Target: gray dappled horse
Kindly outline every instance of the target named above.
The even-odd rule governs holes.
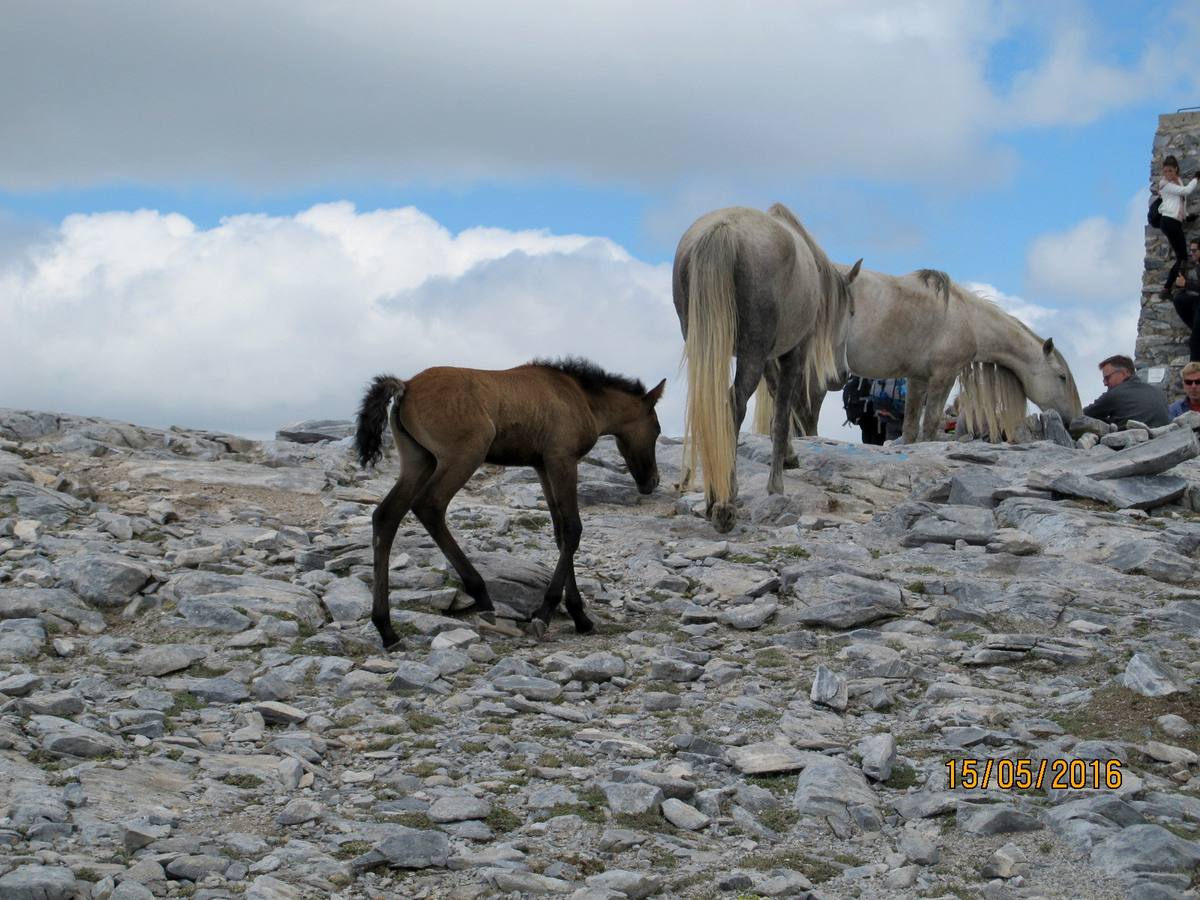
[[[767,213],[739,206],[704,214],[683,235],[676,253],[673,272],[673,299],[685,340],[688,388],[685,424],[685,485],[699,463],[706,496],[706,512],[718,532],[729,532],[736,522],[736,441],[750,397],[770,360],[776,363],[769,375],[783,409],[790,409],[794,394],[836,376],[835,346],[840,343],[853,305],[849,290],[861,262],[842,275],[790,211],[777,203]],[[774,423],[772,466],[767,491],[781,494],[783,466],[788,447],[788,416]],[[730,387],[729,360],[736,359],[734,379]]]
[[[1051,339],[1043,339],[993,302],[954,283],[944,272],[924,269],[901,277],[863,270],[855,284],[855,314],[845,331],[845,370],[828,387],[839,388],[849,373],[872,379],[908,378],[908,393],[903,430],[904,443],[934,440],[939,431],[947,398],[956,378],[961,384],[959,413],[969,431],[988,434],[991,440],[1011,439],[1025,415],[1027,399],[1044,409],[1055,409],[1067,423],[1082,411],[1073,373]],[[816,390],[795,397],[794,416],[813,423],[824,393]]]

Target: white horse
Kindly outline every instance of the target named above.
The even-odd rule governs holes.
[[[994,303],[955,284],[944,272],[924,269],[901,277],[863,270],[855,286],[855,315],[848,321],[843,358],[846,371],[826,387],[839,387],[849,373],[873,379],[908,378],[908,394],[903,430],[904,443],[934,440],[939,430],[947,397],[956,379],[961,383],[959,414],[969,431],[985,431],[993,441],[1012,437],[1025,415],[1027,399],[1044,409],[1054,409],[1068,422],[1082,411],[1072,372],[1051,338],[1045,340]],[[810,392],[797,396],[793,406],[795,419],[814,424],[823,394],[815,384]]]
[[[784,409],[791,408],[793,395],[806,394],[808,384],[824,384],[838,372],[835,349],[842,341],[851,307],[849,289],[862,261],[844,274],[837,269],[790,211],[776,203],[767,213],[739,206],[702,215],[681,238],[673,266],[673,299],[685,340],[688,388],[685,424],[685,484],[698,465],[702,469],[708,514],[718,532],[729,532],[736,522],[736,441],[750,397],[770,360],[774,364],[773,387]],[[782,493],[782,471],[788,445],[787,416],[773,430],[773,462],[767,491]],[[736,369],[731,389],[728,362],[735,357]]]

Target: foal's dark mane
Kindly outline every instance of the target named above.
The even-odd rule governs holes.
[[[606,388],[616,389],[628,394],[641,396],[647,392],[641,380],[607,372],[589,360],[579,357],[566,357],[555,360],[534,359],[528,365],[558,370],[574,378],[585,391],[594,393]]]

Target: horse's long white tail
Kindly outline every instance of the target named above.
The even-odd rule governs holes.
[[[1019,379],[1010,369],[996,364],[976,361],[964,368],[959,375],[961,390],[959,398],[959,415],[969,431],[979,434],[986,429],[988,439],[993,443],[1013,439],[1017,428],[1026,417],[1027,397]]]
[[[736,459],[736,439],[730,395],[730,361],[736,349],[737,313],[733,274],[737,251],[736,237],[725,223],[718,223],[697,240],[692,249],[688,266],[687,333],[684,352],[688,370],[688,392],[685,417],[684,438],[689,469],[694,473],[698,462],[702,470],[705,493],[719,505],[732,501]]]

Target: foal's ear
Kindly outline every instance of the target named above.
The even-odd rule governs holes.
[[[1052,353],[1054,349],[1053,338],[1047,338],[1043,344],[1043,350],[1044,354],[1048,356]]]
[[[662,396],[665,388],[666,381],[665,377],[656,387],[646,393],[643,397],[643,401],[651,407],[655,406]]]
[[[854,265],[850,271],[845,277],[846,285],[849,286],[856,278],[860,272],[863,260],[860,258]]]

